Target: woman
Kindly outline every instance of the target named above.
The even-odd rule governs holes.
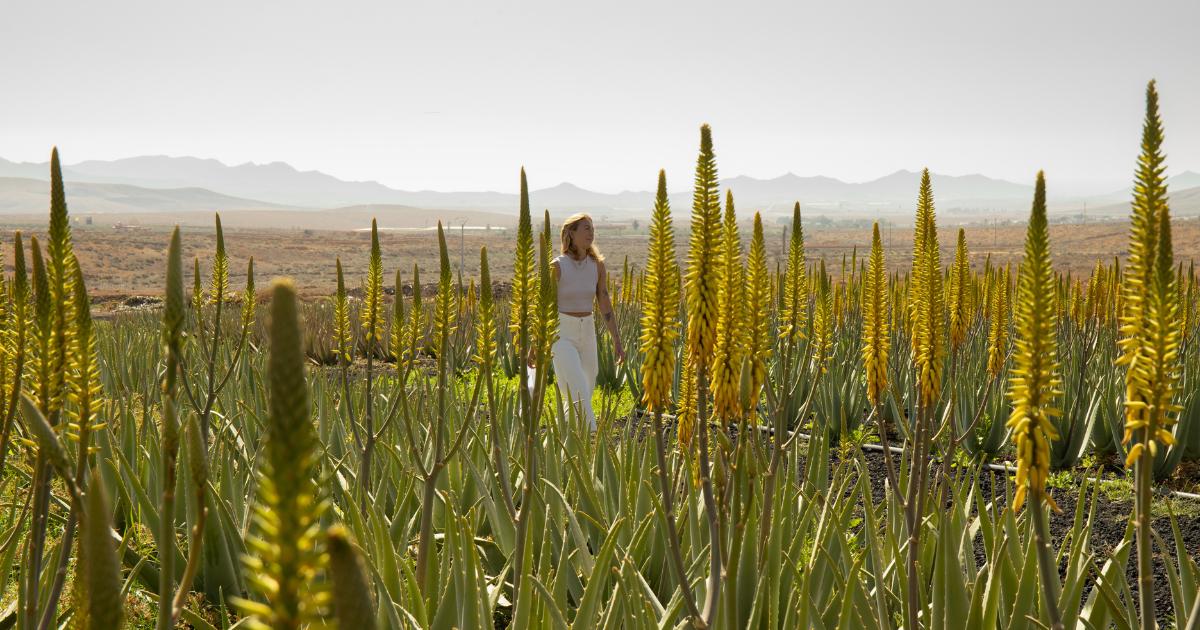
[[[559,389],[563,397],[579,405],[579,411],[591,431],[595,431],[596,423],[591,401],[598,373],[597,340],[593,315],[594,302],[598,302],[607,329],[612,337],[617,361],[624,362],[625,356],[607,287],[607,277],[603,259],[594,244],[594,227],[590,215],[579,213],[568,218],[561,228],[561,254],[551,262],[554,276],[557,283],[557,301],[559,312],[558,338],[552,346],[553,363]]]

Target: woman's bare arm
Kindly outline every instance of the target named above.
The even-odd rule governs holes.
[[[597,261],[598,271],[598,277],[596,289],[596,295],[600,310],[605,322],[606,327],[613,339],[615,352],[619,360],[624,361],[625,355],[616,322],[614,311],[607,287],[607,273],[603,262]]]

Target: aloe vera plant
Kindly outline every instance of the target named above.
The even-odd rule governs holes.
[[[664,173],[660,173],[645,262],[632,257],[611,280],[620,333],[641,345],[623,367],[602,356],[607,384],[595,394],[599,431],[589,436],[574,406],[558,396],[549,369],[556,319],[549,215],[535,226],[523,172],[514,278],[496,277],[495,244],[481,250],[478,282],[453,265],[440,230],[435,289],[420,285],[431,269],[385,270],[384,238],[330,261],[342,282],[331,300],[277,280],[260,314],[251,259],[244,290],[236,287],[219,217],[213,225],[214,255],[185,261],[183,233],[171,234],[162,309],[92,320],[84,267],[76,261],[61,181],[51,185],[51,230],[40,240],[13,234],[10,275],[0,280],[0,572],[16,582],[0,604],[0,623],[24,628],[141,626],[426,628],[479,627],[917,628],[1054,626],[1094,628],[1200,624],[1194,541],[1171,512],[1179,503],[1154,502],[1154,484],[1199,455],[1195,273],[1169,249],[1171,224],[1152,151],[1143,157],[1142,223],[1133,233],[1139,260],[1099,263],[1086,277],[1054,272],[1044,206],[1034,203],[1026,261],[1013,268],[971,255],[965,229],[950,265],[942,266],[931,182],[923,177],[912,268],[890,275],[879,227],[872,231],[869,256],[808,260],[799,203],[772,274],[769,221],[739,214],[718,185],[711,129],[702,131],[685,265],[680,269]],[[1134,514],[1122,540],[1101,540],[1100,518],[1124,504],[1090,475],[1052,474],[1092,455],[1131,459],[1136,477]],[[1163,562],[1159,583],[1145,582],[1147,549]],[[1145,598],[1155,591],[1169,598],[1168,620]],[[1137,370],[1111,365],[1136,345]],[[1142,576],[1135,589],[1123,578],[1132,561]],[[1068,511],[1047,528],[1051,500]],[[496,294],[494,280],[512,280],[511,295]],[[366,278],[359,298],[347,278]]]

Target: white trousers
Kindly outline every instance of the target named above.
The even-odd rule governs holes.
[[[558,387],[564,399],[578,405],[578,412],[592,432],[596,429],[595,415],[592,407],[592,394],[595,387],[598,372],[597,339],[593,316],[579,317],[559,313],[559,329],[558,338],[552,346],[552,358]]]

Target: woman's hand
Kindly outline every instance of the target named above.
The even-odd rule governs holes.
[[[618,364],[624,364],[626,357],[624,350],[619,341],[615,347],[615,352],[616,360]]]

